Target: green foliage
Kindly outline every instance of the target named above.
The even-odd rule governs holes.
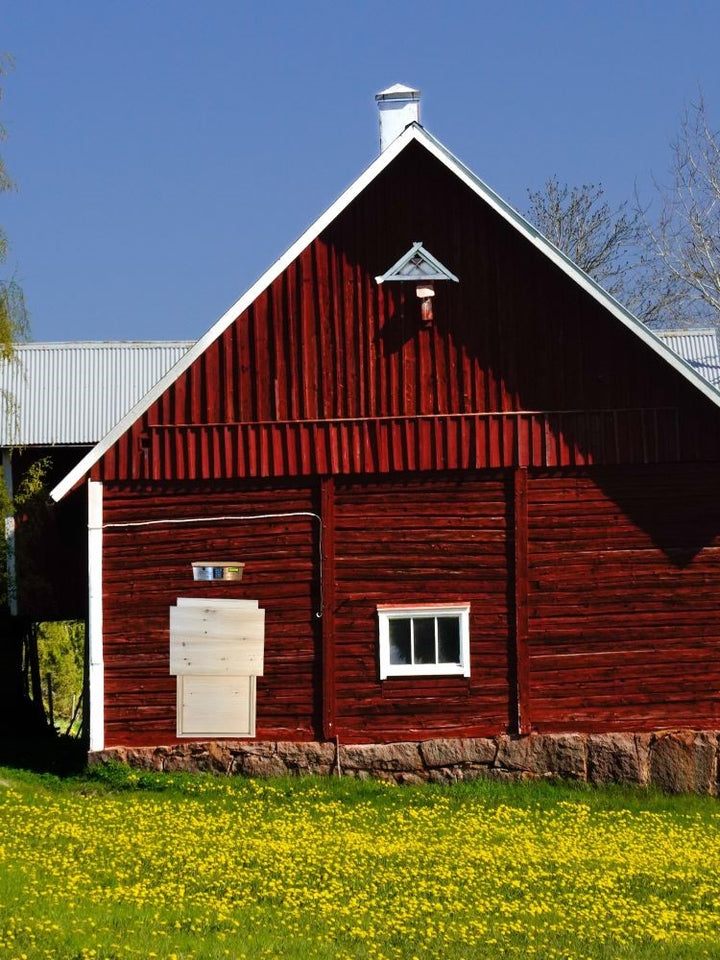
[[[23,552],[29,557],[42,555],[35,552],[42,549],[43,522],[47,509],[47,479],[53,460],[49,457],[43,457],[33,462],[24,472],[11,499],[4,481],[3,469],[0,465],[0,475],[2,479],[0,486],[0,523],[13,516],[22,522],[23,527],[22,534]],[[8,582],[8,543],[3,535],[0,539],[0,604],[6,604],[11,599],[10,594],[15,585]],[[22,563],[22,556],[18,556],[17,541],[15,545],[16,556],[25,573],[23,589],[30,594],[43,590],[45,586],[42,576],[34,573],[30,563]]]
[[[47,682],[48,675],[52,678],[53,710],[55,720],[69,721],[82,691],[85,635],[84,623],[76,621],[40,623],[38,627],[37,639],[40,674],[43,683],[46,709],[49,709]]]
[[[0,277],[0,358],[11,358],[15,344],[28,338],[29,332],[28,314],[22,290],[13,278]],[[15,187],[8,174],[3,161],[0,156],[0,193],[7,192]],[[8,242],[6,234],[0,226],[0,268],[6,265],[8,251]],[[12,59],[6,54],[0,54],[0,77],[4,76],[12,67]],[[4,126],[0,125],[0,141],[5,140],[7,135]],[[3,92],[0,86],[0,102],[2,99]]]
[[[27,469],[21,479],[14,497],[14,505],[16,512],[28,509],[40,499],[45,499],[47,494],[46,478],[52,463],[51,457],[47,456],[34,461]]]

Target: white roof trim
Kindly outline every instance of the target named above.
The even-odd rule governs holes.
[[[656,335],[575,264],[419,124],[411,123],[344,192],[252,286],[240,297],[175,365],[107,434],[49,494],[57,502],[68,493],[125,432],[164,392],[254,301],[339,214],[413,141],[418,141],[453,173],[581,287],[610,312],[716,405],[720,408],[720,392],[699,374]]]

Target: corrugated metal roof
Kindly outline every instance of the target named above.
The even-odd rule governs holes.
[[[192,341],[98,341],[91,342],[30,343],[18,345],[14,360],[0,360],[0,391],[14,398],[14,412],[3,402],[3,415],[0,419],[0,446],[22,445],[96,444],[190,348]]]
[[[720,387],[720,348],[716,329],[711,329],[694,330],[660,331],[659,335],[664,342],[711,383]]]

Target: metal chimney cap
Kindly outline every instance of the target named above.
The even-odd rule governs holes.
[[[397,83],[374,95],[377,102],[384,101],[391,101],[396,100],[406,101],[419,100],[421,95],[420,90],[399,83]]]
[[[420,91],[411,87],[399,83],[391,86],[375,95],[380,125],[380,140],[381,152],[385,150],[409,125],[420,121]]]

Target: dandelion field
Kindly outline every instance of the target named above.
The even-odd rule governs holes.
[[[307,779],[268,781],[135,773],[118,766],[66,781],[10,770],[0,770],[0,960],[47,958],[283,958],[417,958],[446,957],[631,958],[718,957],[720,946],[720,803],[708,797],[671,798],[639,792],[546,784],[503,785],[482,781],[447,787],[395,787],[373,782]]]

